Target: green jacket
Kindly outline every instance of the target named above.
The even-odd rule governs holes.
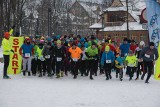
[[[94,58],[97,54],[98,56],[98,48],[92,49],[91,46],[87,48],[86,53],[91,57],[87,59],[94,59],[93,56]]]
[[[41,50],[38,46],[37,49],[37,51],[36,52],[39,60],[41,56],[42,57],[43,57],[42,50],[43,52],[43,47]]]
[[[92,45],[92,41],[89,41],[88,44],[88,46],[91,46]],[[93,41],[98,45],[98,41],[96,40]]]
[[[9,40],[8,40],[4,38],[2,41],[3,54],[4,55],[10,55],[11,50],[11,46]]]

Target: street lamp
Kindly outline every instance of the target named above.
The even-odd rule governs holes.
[[[104,32],[104,16],[102,16],[102,29]]]
[[[126,0],[127,12],[127,35],[128,39],[130,39],[129,28],[129,16],[128,12],[129,14],[128,4],[128,0]]]

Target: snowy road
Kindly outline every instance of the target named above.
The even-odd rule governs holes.
[[[139,80],[135,82],[135,80],[131,81],[128,81],[128,77],[125,77],[125,81],[121,82],[114,78],[115,74],[113,73],[112,72],[113,79],[110,81],[106,81],[104,75],[102,76],[95,77],[95,80],[91,81],[86,77],[80,77],[79,75],[78,79],[74,80],[73,80],[71,76],[58,79],[54,78],[52,79],[45,77],[41,78],[35,77],[23,77],[22,75],[12,76],[12,80],[3,80],[2,78],[2,74],[3,64],[0,64],[0,107],[159,107],[160,103],[159,99],[160,97],[160,82],[152,79],[150,80],[150,84],[145,84],[144,81]]]

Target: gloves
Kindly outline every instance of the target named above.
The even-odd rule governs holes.
[[[13,53],[15,52],[13,50],[9,50]]]

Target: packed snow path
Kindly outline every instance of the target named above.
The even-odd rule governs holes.
[[[79,77],[75,80],[71,76],[65,77],[58,79],[55,78],[51,79],[47,77],[42,77],[42,78],[30,76],[32,77],[25,77],[21,75],[11,76],[12,79],[8,80],[2,79],[3,64],[0,63],[0,107],[160,107],[160,100],[159,102],[160,94],[160,81],[157,81],[152,78],[149,84],[145,84],[144,81],[138,80],[139,81],[131,80],[130,82],[126,76],[122,82],[115,78],[115,73],[112,73],[113,79],[106,82],[104,74],[93,78],[95,79],[90,81],[88,77]]]

